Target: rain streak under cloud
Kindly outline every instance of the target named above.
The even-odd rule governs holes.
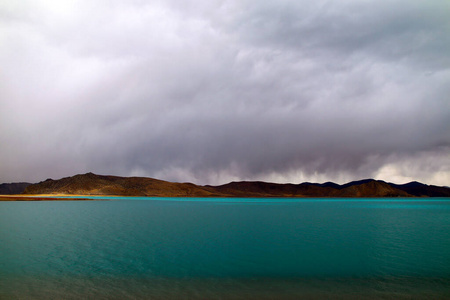
[[[37,181],[88,172],[126,176],[147,176],[173,181],[189,181],[199,184],[219,184],[234,180],[262,180],[279,182],[328,181],[343,182],[370,177],[400,183],[416,180],[431,184],[450,185],[450,4],[447,0],[415,1],[289,1],[37,1],[3,1],[0,8],[0,182]]]

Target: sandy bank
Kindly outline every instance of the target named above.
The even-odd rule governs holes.
[[[84,200],[84,201],[91,200],[89,201],[103,200],[103,199],[81,198],[63,198],[63,197],[68,195],[0,195],[0,201],[73,201]],[[82,196],[84,195],[79,195]]]

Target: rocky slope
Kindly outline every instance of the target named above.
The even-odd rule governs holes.
[[[129,196],[153,196],[176,197],[196,196],[200,197],[217,196],[213,192],[196,185],[188,183],[174,183],[150,178],[136,177],[125,177],[96,175],[91,173],[80,175],[76,175],[72,177],[68,177],[57,180],[48,179],[44,181],[27,187],[23,194],[55,194],[78,195],[106,195]]]

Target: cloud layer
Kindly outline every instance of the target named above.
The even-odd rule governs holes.
[[[199,184],[218,184],[233,180],[268,180],[280,182],[323,181],[331,180],[339,182],[371,177],[399,182],[414,180],[441,185],[450,185],[450,7],[449,1],[263,1],[174,1],[27,1],[5,4],[0,7],[0,135],[0,181],[36,181],[91,171],[102,174],[151,176],[174,181],[192,181]]]

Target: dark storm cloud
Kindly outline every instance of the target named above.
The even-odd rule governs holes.
[[[207,4],[184,2],[113,2],[61,3],[54,7],[43,1],[6,6],[0,15],[0,40],[5,46],[0,51],[0,62],[4,67],[0,72],[1,122],[1,181],[28,180],[33,181],[91,171],[105,174],[154,176],[164,179],[202,183],[223,183],[229,180],[318,181],[334,180],[343,181],[368,177],[399,181],[416,180],[445,185],[450,179],[450,105],[448,99],[450,92],[450,7],[446,1],[341,1],[337,2],[283,1],[212,1]]]
[[[235,24],[235,29],[239,29],[243,34],[245,39],[253,44],[263,45],[285,49],[289,46],[293,52],[302,52],[312,56],[319,55],[328,55],[328,60],[337,57],[350,56],[360,54],[365,56],[370,55],[390,61],[404,59],[440,69],[450,67],[450,59],[446,52],[450,44],[450,38],[448,34],[448,17],[450,9],[447,1],[431,1],[426,3],[417,1],[324,1],[313,4],[302,1],[295,2],[287,1],[269,2],[262,5],[250,5],[246,13],[240,15],[239,21]]]

